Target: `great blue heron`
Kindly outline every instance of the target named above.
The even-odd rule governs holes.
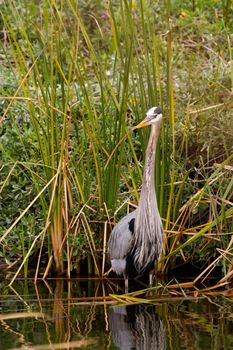
[[[110,236],[108,244],[108,251],[110,255],[112,270],[119,275],[123,275],[125,280],[125,291],[128,292],[128,278],[132,276],[140,275],[149,271],[149,283],[152,287],[154,266],[156,261],[160,258],[163,248],[164,236],[161,219],[158,209],[155,188],[155,163],[156,147],[160,131],[160,127],[162,119],[162,113],[160,107],[152,107],[147,113],[145,119],[138,124],[135,128],[140,128],[151,125],[151,131],[147,147],[143,179],[139,203],[138,208],[121,219],[114,228]]]

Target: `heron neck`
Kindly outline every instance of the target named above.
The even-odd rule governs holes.
[[[163,242],[163,237],[162,224],[158,209],[155,190],[155,165],[156,147],[159,135],[160,129],[159,123],[152,126],[146,153],[146,155],[142,187],[135,223],[134,244],[134,262],[137,270],[141,271],[155,261],[161,254]]]
[[[142,185],[141,196],[142,197],[144,193],[150,193],[154,195],[155,195],[155,165],[156,151],[156,147],[158,139],[160,132],[160,124],[156,124],[151,126],[151,131],[146,151],[146,154],[144,170]]]

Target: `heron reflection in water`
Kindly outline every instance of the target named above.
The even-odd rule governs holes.
[[[145,119],[135,127],[140,128],[150,125],[151,129],[150,137],[147,145],[146,156],[142,186],[138,208],[121,219],[114,228],[110,236],[108,247],[113,271],[119,275],[123,275],[125,280],[125,292],[128,292],[128,278],[131,277],[144,274],[149,272],[149,283],[152,287],[154,267],[155,262],[159,260],[163,248],[164,236],[161,219],[158,209],[155,190],[155,163],[156,147],[160,131],[160,127],[162,119],[162,113],[160,107],[152,107],[147,113]]]
[[[150,305],[142,304],[140,305],[134,305],[118,307],[111,307],[109,311],[109,325],[113,344],[119,349],[126,350],[136,349],[135,350],[166,350],[166,329],[164,324],[156,312],[155,305]]]

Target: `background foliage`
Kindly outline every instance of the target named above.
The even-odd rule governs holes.
[[[232,53],[232,4],[228,1],[187,1],[159,2],[142,0],[138,1],[69,1],[45,0],[39,2],[10,0],[2,5],[1,28],[1,129],[0,151],[1,155],[0,203],[1,213],[1,258],[10,266],[15,261],[20,268],[24,265],[24,275],[28,274],[28,262],[34,267],[44,266],[43,273],[47,274],[53,260],[56,273],[81,269],[80,260],[86,259],[89,273],[102,274],[105,270],[106,237],[113,223],[113,215],[118,219],[138,203],[143,161],[148,131],[138,134],[130,130],[143,117],[147,109],[153,105],[161,105],[165,118],[156,159],[156,188],[160,211],[166,233],[165,257],[161,264],[161,269],[171,268],[179,262],[196,261],[202,269],[210,264],[221,267],[222,274],[231,277],[232,190],[232,96],[233,76]]]

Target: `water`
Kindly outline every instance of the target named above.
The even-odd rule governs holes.
[[[154,349],[169,349],[173,350],[180,349],[198,350],[209,349],[233,349],[233,315],[232,300],[224,298],[219,299],[215,298],[196,300],[179,300],[154,304],[142,304],[126,306],[110,305],[111,299],[105,301],[109,304],[103,303],[102,295],[108,295],[109,287],[97,280],[77,281],[70,282],[59,280],[55,281],[39,282],[36,286],[19,280],[14,286],[14,290],[2,284],[1,288],[0,313],[0,349],[35,349],[39,350],[52,349],[143,349],[147,350]],[[93,300],[93,296],[97,297]]]

